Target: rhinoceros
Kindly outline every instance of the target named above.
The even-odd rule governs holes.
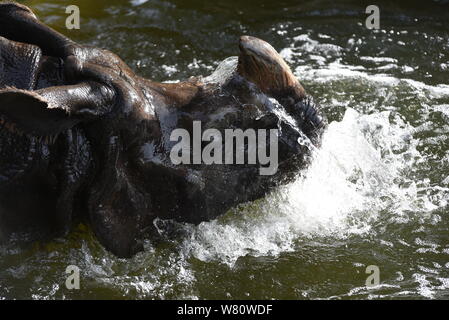
[[[327,121],[313,99],[307,94],[286,63],[271,45],[254,37],[242,36],[239,41],[239,56],[225,59],[209,77],[195,77],[175,83],[159,83],[138,76],[115,54],[107,50],[76,43],[42,23],[28,7],[7,1],[0,4],[0,235],[5,242],[19,234],[31,241],[65,236],[77,220],[89,224],[100,243],[108,250],[119,257],[129,257],[143,249],[143,241],[151,236],[155,218],[166,219],[195,224],[214,219],[236,205],[260,198],[281,184],[289,183],[309,162],[311,150],[318,145]],[[258,147],[275,153],[276,167],[270,174],[262,174],[261,170],[268,162],[254,161],[253,154]],[[207,162],[197,155],[207,148],[208,141],[215,146]],[[231,129],[244,135],[239,144],[236,137],[224,138]],[[276,136],[257,136],[257,147],[251,139],[260,132],[275,132]],[[183,133],[198,142],[179,144]],[[228,141],[235,150],[218,152]],[[238,155],[238,148],[243,156],[250,161],[243,161]],[[186,161],[178,161],[179,150]],[[173,132],[182,133],[174,140]]]

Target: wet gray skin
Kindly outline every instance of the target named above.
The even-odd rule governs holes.
[[[3,70],[0,82],[0,113],[2,125],[0,136],[1,157],[0,164],[0,223],[7,238],[18,233],[29,234],[33,240],[63,235],[70,231],[74,221],[87,221],[100,241],[108,250],[121,257],[129,257],[143,249],[143,240],[151,236],[154,218],[170,219],[197,224],[217,217],[238,204],[258,199],[277,186],[287,183],[306,165],[312,148],[318,146],[325,122],[312,100],[306,93],[285,62],[269,44],[259,39],[246,36],[240,38],[240,57],[226,59],[211,76],[194,78],[180,83],[158,83],[139,77],[116,55],[106,50],[79,45],[41,23],[28,8],[10,3],[0,4],[0,66]],[[215,129],[225,137],[225,129],[278,129],[278,168],[273,175],[260,175],[260,164],[173,164],[169,154],[176,143],[169,138],[174,129],[186,129],[192,138],[194,121],[201,121],[202,129]],[[270,151],[270,142],[265,147]]]

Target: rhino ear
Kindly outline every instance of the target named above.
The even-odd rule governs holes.
[[[91,82],[70,86],[51,87],[36,91],[29,91],[12,88],[7,88],[0,91],[0,117],[13,124],[20,130],[26,133],[42,136],[52,135],[57,134],[70,128],[81,122],[92,120],[108,112],[112,106],[113,96],[113,91],[108,89],[97,83]]]
[[[0,116],[13,124],[20,130],[27,133],[43,136],[58,133],[76,124],[80,120],[76,117],[70,117],[68,113],[64,110],[59,108],[52,108],[46,100],[41,96],[31,91],[25,91],[24,90],[5,90],[0,93]]]

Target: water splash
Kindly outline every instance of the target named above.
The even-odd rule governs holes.
[[[409,211],[424,211],[434,208],[425,197],[418,193],[416,183],[405,175],[422,156],[416,149],[417,141],[412,138],[414,129],[402,121],[400,117],[389,112],[367,115],[362,115],[348,108],[342,121],[331,123],[324,135],[322,147],[315,152],[313,161],[305,174],[289,185],[282,188],[255,204],[249,204],[234,211],[231,219],[221,219],[201,224],[197,227],[187,227],[188,234],[183,243],[184,251],[203,261],[217,260],[232,266],[238,258],[247,255],[266,255],[295,250],[295,240],[305,237],[336,237],[341,239],[353,234],[361,234],[370,232],[373,223],[383,211],[388,210],[394,219],[407,219]]]

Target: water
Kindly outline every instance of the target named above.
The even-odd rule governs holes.
[[[436,5],[432,1],[396,4],[378,1],[381,9],[381,30],[371,31],[364,28],[365,6],[342,0],[338,7],[330,1],[232,1],[133,0],[129,1],[52,1],[24,1],[47,23],[78,41],[107,48],[117,53],[140,74],[158,80],[176,80],[209,73],[225,58],[238,53],[237,40],[241,34],[250,34],[267,40],[279,49],[305,87],[323,107],[330,120],[321,148],[314,151],[312,165],[295,181],[261,200],[240,206],[217,220],[195,226],[156,221],[160,234],[160,240],[146,244],[146,250],[129,260],[118,259],[104,250],[86,226],[80,225],[66,238],[24,247],[14,244],[0,247],[0,298],[75,299],[79,298],[198,299],[398,299],[449,299],[449,80],[449,29],[447,22],[449,7]],[[81,9],[81,30],[65,31],[65,6],[76,3]],[[81,270],[81,290],[70,291],[65,288],[65,267],[76,264]],[[373,288],[365,287],[366,269],[371,264],[380,268],[380,285]]]

